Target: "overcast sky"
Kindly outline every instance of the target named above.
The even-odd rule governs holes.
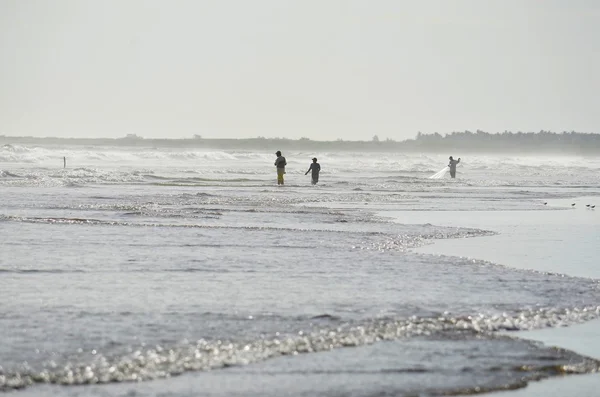
[[[207,137],[274,137],[332,139],[411,138],[419,131],[426,133],[465,130],[505,131],[573,130],[600,133],[600,0],[363,0],[160,0],[0,0],[0,134],[77,137],[119,137],[130,133],[148,137],[189,137],[195,133]]]

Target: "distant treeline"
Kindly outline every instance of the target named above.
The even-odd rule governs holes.
[[[475,132],[468,131],[451,133],[443,136],[437,133],[431,134],[418,134],[416,139],[403,142],[413,148],[421,148],[437,152],[449,149],[472,152],[476,151],[481,152],[550,153],[583,154],[600,154],[600,134],[590,133],[568,132],[556,133],[548,131],[532,132],[512,132],[492,133],[479,130]]]
[[[369,141],[352,141],[340,139],[333,141],[321,141],[302,138],[295,140],[284,138],[267,138],[261,137],[245,139],[206,139],[196,135],[188,139],[148,139],[132,134],[119,138],[64,138],[12,137],[0,135],[0,144],[47,145],[91,145],[114,146],[201,148],[240,150],[284,150],[329,151],[335,150],[356,151],[434,152],[449,152],[457,154],[468,152],[493,153],[553,153],[595,155],[600,155],[600,134],[569,132],[556,133],[548,131],[532,132],[514,132],[490,133],[479,130],[475,132],[468,131],[451,133],[443,135],[438,133],[426,134],[418,133],[415,139],[400,141],[389,139],[382,140],[376,135]]]

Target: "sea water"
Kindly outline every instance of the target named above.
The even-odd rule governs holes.
[[[445,156],[424,154],[285,152],[285,147],[262,151],[73,146],[6,146],[0,148],[0,390],[21,395],[281,396],[437,395],[519,388],[529,381],[565,373],[597,372],[600,362],[563,349],[552,348],[500,332],[565,326],[600,317],[600,285],[597,279],[511,268],[510,263],[501,264],[458,256],[425,255],[413,249],[441,240],[487,237],[489,240],[498,230],[488,230],[485,222],[472,222],[478,212],[539,211],[540,214],[562,209],[542,204],[547,201],[583,195],[594,197],[600,194],[600,159],[463,156],[457,180],[428,178],[446,164]],[[288,162],[285,187],[276,187],[275,149],[283,150]],[[304,174],[316,154],[322,167],[319,185],[313,186]],[[465,223],[440,216],[437,224],[435,213],[464,213]],[[403,223],[402,213],[433,214],[422,224],[409,215]],[[582,246],[592,256],[596,246]]]

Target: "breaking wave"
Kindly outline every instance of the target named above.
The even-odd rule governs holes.
[[[63,385],[77,385],[122,382],[136,382],[170,377],[193,371],[204,371],[235,366],[242,366],[283,356],[291,356],[329,351],[344,348],[353,348],[381,342],[408,338],[442,336],[450,340],[463,338],[465,334],[491,339],[501,337],[493,334],[498,331],[509,331],[526,330],[571,324],[598,318],[600,314],[600,305],[580,308],[528,310],[513,314],[464,316],[443,315],[431,318],[379,319],[356,324],[349,323],[333,328],[325,328],[307,333],[300,331],[295,335],[283,335],[244,342],[220,340],[215,341],[199,340],[193,343],[183,343],[172,346],[157,346],[122,355],[107,356],[94,352],[92,358],[82,362],[72,361],[59,365],[53,362],[38,370],[29,369],[0,373],[0,390],[18,389],[37,384],[47,383]],[[519,369],[527,381],[560,374],[597,372],[600,368],[600,361],[572,354],[566,359],[560,360],[554,365],[531,365],[526,362],[520,364]]]

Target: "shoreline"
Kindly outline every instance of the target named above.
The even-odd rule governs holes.
[[[534,211],[500,211],[494,214],[487,211],[479,211],[479,215],[464,219],[464,213],[447,211],[440,215],[427,211],[378,211],[378,215],[391,218],[396,222],[417,224],[428,223],[444,226],[474,227],[497,232],[497,235],[473,238],[441,240],[434,240],[431,244],[412,249],[411,252],[435,255],[445,255],[481,259],[512,268],[558,273],[570,276],[600,279],[600,268],[590,266],[595,262],[595,258],[581,258],[573,257],[567,262],[555,257],[558,251],[553,252],[550,246],[554,245],[556,250],[561,249],[557,236],[551,232],[553,224],[570,223],[577,227],[588,223],[591,213],[585,213],[585,206],[581,206],[578,211],[539,211],[547,216],[532,215]],[[570,350],[582,355],[600,360],[600,318],[580,324],[576,324],[560,328],[547,328],[527,331],[501,332],[506,335],[540,342],[548,346],[553,346]],[[514,390],[485,393],[516,397],[551,396],[555,397],[567,395],[588,396],[599,396],[600,373],[578,375],[576,374],[552,377],[529,382],[526,387]],[[549,206],[569,208],[572,202],[585,202],[585,196],[573,199],[548,200]],[[596,216],[591,220],[591,226],[599,221]],[[514,241],[521,241],[521,245],[515,245]],[[542,238],[534,233],[539,230]],[[567,237],[565,244],[569,243]]]

